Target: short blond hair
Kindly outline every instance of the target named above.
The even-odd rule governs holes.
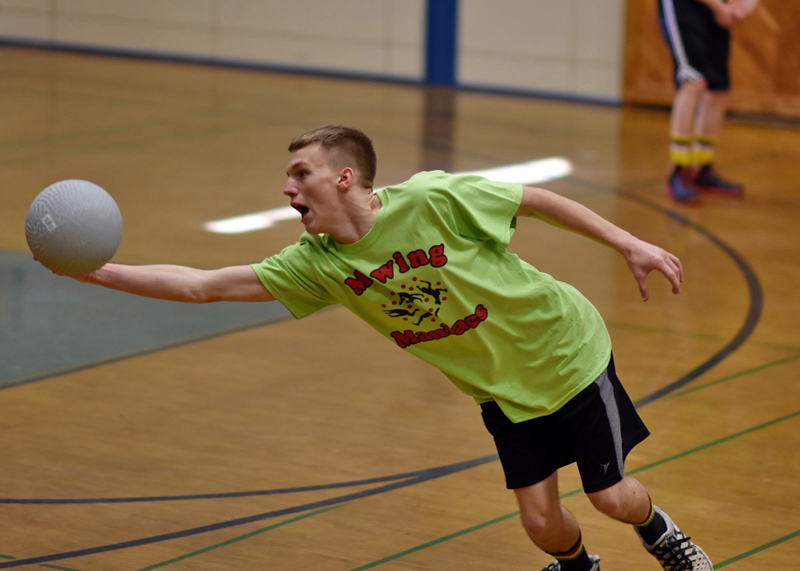
[[[292,152],[313,144],[319,144],[327,151],[331,153],[340,161],[353,161],[355,169],[364,187],[372,188],[376,174],[377,166],[377,159],[372,142],[368,136],[358,129],[340,125],[326,125],[311,130],[296,136],[290,144],[288,150]]]

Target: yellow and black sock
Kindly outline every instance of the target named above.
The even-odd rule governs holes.
[[[686,136],[680,136],[673,134],[670,137],[670,144],[669,153],[670,161],[674,166],[687,167],[692,164],[692,148],[693,138]]]
[[[594,564],[588,555],[583,544],[582,535],[579,535],[578,540],[574,546],[565,552],[549,553],[554,556],[559,563],[561,571],[591,571]]]
[[[692,151],[691,156],[692,164],[700,166],[708,165],[712,163],[714,158],[716,141],[713,137],[696,137],[692,145]]]

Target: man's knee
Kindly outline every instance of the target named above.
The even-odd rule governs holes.
[[[520,515],[520,520],[523,527],[530,537],[541,537],[546,535],[548,530],[552,528],[552,520],[545,514],[536,512],[534,513],[530,513],[522,512]]]
[[[556,511],[544,512],[537,510],[523,510],[520,514],[520,521],[527,534],[536,542],[540,540],[544,541],[554,534],[560,533],[563,525],[560,506]]]
[[[591,502],[598,511],[616,520],[628,523],[636,523],[642,521],[646,518],[650,508],[650,498],[644,486],[636,479],[626,476],[623,480],[604,490],[588,494],[587,495]]]
[[[702,94],[708,90],[708,86],[707,81],[703,78],[696,79],[688,79],[682,82],[680,86],[680,91],[691,92],[696,95]]]
[[[616,485],[603,491],[588,494],[588,497],[595,508],[602,513],[612,518],[617,519],[626,511],[628,502]]]

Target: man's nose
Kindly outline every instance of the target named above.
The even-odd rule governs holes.
[[[297,194],[297,190],[291,182],[292,181],[287,180],[286,184],[284,185],[283,194],[291,197],[296,195]]]

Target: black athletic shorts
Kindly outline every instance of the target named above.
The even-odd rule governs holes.
[[[706,79],[709,91],[728,91],[730,87],[729,69],[730,31],[716,23],[711,9],[697,0],[659,0],[659,18],[662,32],[672,55],[674,67],[674,80],[677,88],[686,80]]]
[[[605,489],[619,482],[624,477],[624,461],[631,449],[648,436],[649,432],[616,375],[612,356],[608,368],[594,382],[553,414],[517,423],[510,422],[495,402],[481,403],[483,422],[494,438],[509,489],[523,488],[540,482],[562,467],[577,461],[585,493],[590,493]]]

